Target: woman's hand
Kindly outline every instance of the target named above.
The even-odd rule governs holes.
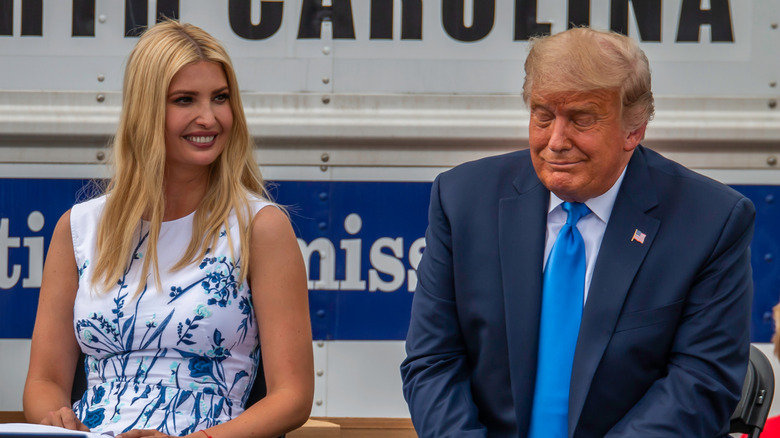
[[[68,407],[63,407],[56,411],[50,411],[46,417],[41,422],[41,424],[46,425],[56,426],[71,430],[75,430],[89,432],[90,429],[79,420],[72,409]]]

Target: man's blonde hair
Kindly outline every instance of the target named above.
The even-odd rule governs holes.
[[[618,90],[622,104],[622,117],[624,128],[632,131],[640,127],[651,119],[654,113],[654,101],[651,89],[651,78],[649,64],[646,56],[634,40],[621,34],[581,27],[572,29],[550,36],[532,38],[528,56],[525,62],[526,77],[523,87],[523,97],[527,104],[532,92],[556,93],[561,92],[584,92],[613,89]]]
[[[245,265],[249,260],[249,234],[251,219],[247,196],[252,195],[268,199],[263,180],[253,156],[253,143],[246,122],[234,69],[226,51],[213,37],[198,27],[173,21],[165,21],[150,28],[141,37],[129,56],[123,83],[123,102],[119,125],[113,143],[114,176],[108,184],[106,206],[98,228],[97,258],[91,283],[100,290],[108,290],[121,278],[133,256],[138,228],[144,219],[148,220],[147,250],[143,257],[141,281],[136,294],[142,289],[152,267],[158,289],[161,285],[157,254],[157,245],[165,208],[164,183],[166,154],[165,137],[166,104],[168,89],[174,75],[184,67],[200,61],[214,62],[222,67],[228,84],[233,121],[224,150],[210,167],[207,191],[194,216],[192,238],[182,258],[172,269],[179,269],[204,257],[208,248],[214,245],[222,230],[230,233],[228,218],[231,211],[235,211],[241,233],[239,237],[241,244],[240,259]],[[247,270],[242,268],[239,281],[246,279]],[[231,257],[236,258],[231,244]]]

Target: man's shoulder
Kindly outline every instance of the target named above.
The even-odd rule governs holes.
[[[688,168],[648,148],[642,147],[641,152],[644,157],[648,170],[658,189],[682,196],[689,195],[712,200],[729,200],[734,203],[745,196],[727,185]],[[662,199],[664,194],[660,193]]]
[[[495,179],[519,174],[527,168],[532,169],[529,150],[522,150],[503,154],[486,157],[464,163],[444,172],[440,175],[440,179],[449,181],[468,180],[475,182],[475,178],[479,181],[483,181],[487,179]]]
[[[444,172],[437,177],[437,183],[440,194],[444,199],[451,198],[458,200],[466,200],[470,203],[504,198],[516,193],[516,187],[539,183],[530,160],[530,156],[528,150],[523,150],[505,154],[487,157],[464,163]]]

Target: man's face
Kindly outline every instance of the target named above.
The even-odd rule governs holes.
[[[605,193],[619,177],[643,135],[646,125],[632,132],[623,129],[620,98],[617,90],[599,90],[590,92],[578,93],[570,92],[556,93],[532,92],[529,101],[531,114],[529,128],[529,138],[532,163],[539,178],[546,187],[564,201],[582,202]]]

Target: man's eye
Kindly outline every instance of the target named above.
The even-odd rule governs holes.
[[[554,117],[552,116],[554,115],[544,112],[534,112],[534,118],[539,122],[544,123],[548,123],[552,121]]]
[[[595,122],[595,117],[594,117],[590,115],[585,115],[583,116],[578,116],[574,117],[572,121],[579,127],[587,127],[592,126]]]

